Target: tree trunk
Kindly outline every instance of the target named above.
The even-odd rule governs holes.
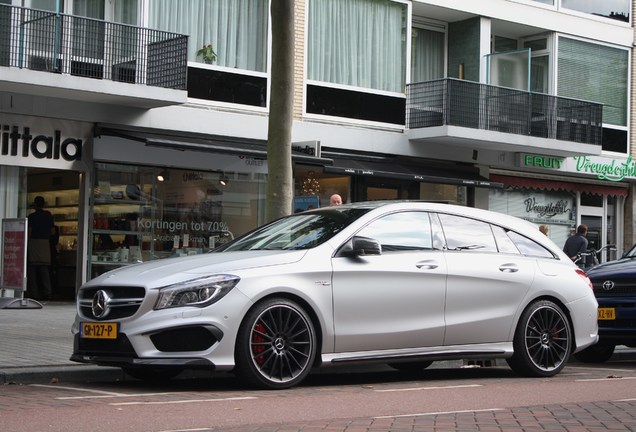
[[[291,134],[293,118],[293,112],[294,44],[294,0],[271,0],[272,49],[271,86],[267,147],[268,175],[266,202],[266,222],[292,213],[293,186],[291,152]]]

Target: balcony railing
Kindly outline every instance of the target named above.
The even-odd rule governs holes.
[[[494,86],[468,81],[448,78],[412,84],[407,86],[407,118],[406,125],[408,129],[425,128],[447,125],[574,142],[601,146],[602,132],[602,104]]]
[[[91,78],[182,90],[186,90],[188,36],[179,34],[45,11],[0,4],[0,66],[28,69]]]

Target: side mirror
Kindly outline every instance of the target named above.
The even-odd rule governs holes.
[[[380,243],[376,239],[359,236],[354,236],[350,241],[345,244],[339,252],[338,256],[358,256],[381,255],[382,253]]]

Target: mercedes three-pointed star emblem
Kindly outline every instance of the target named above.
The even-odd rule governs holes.
[[[111,298],[107,292],[103,290],[99,290],[94,294],[92,301],[92,309],[93,315],[97,318],[103,318],[107,316],[110,311],[110,306],[109,308]]]

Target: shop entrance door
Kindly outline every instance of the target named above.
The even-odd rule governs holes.
[[[79,172],[42,169],[38,168],[25,168],[26,173],[24,177],[26,184],[21,189],[26,192],[26,198],[19,200],[26,205],[24,217],[33,211],[33,204],[36,196],[44,197],[45,209],[52,213],[54,221],[56,234],[51,237],[51,263],[50,272],[52,292],[50,300],[74,300],[75,296],[77,265],[79,206],[79,191],[80,177]]]

